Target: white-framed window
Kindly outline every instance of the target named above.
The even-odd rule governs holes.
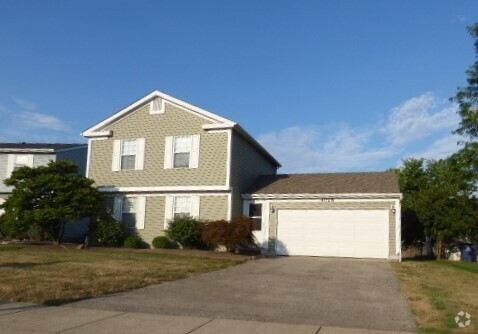
[[[190,196],[177,196],[174,198],[173,217],[175,218],[187,216],[191,216],[192,202],[192,197]]]
[[[6,178],[10,177],[13,171],[15,171],[24,166],[33,167],[33,162],[34,158],[33,154],[9,154],[8,157]]]
[[[151,101],[150,106],[150,114],[161,114],[165,112],[165,104],[164,100],[158,97]]]
[[[168,195],[165,199],[165,215],[164,228],[167,229],[170,221],[177,217],[187,216],[195,218],[199,218],[200,202],[200,196],[194,195]]]
[[[145,138],[137,138],[135,139],[130,139],[114,140],[113,144],[112,171],[129,170],[142,170],[144,167],[145,143]]]
[[[254,221],[254,231],[258,231],[262,230],[262,204],[250,204],[249,207],[249,217],[253,219]]]
[[[199,168],[199,159],[200,135],[193,135],[191,136],[170,136],[166,137],[165,146],[165,152],[164,167],[165,169],[176,168]]]
[[[190,156],[191,153],[192,139],[191,135],[186,137],[174,137],[173,156],[173,168],[189,168]]]
[[[126,228],[137,229],[144,229],[145,219],[146,197],[142,196],[114,196],[114,215],[116,220],[123,222]]]
[[[137,198],[135,197],[123,197],[122,210],[122,221],[127,228],[135,228],[136,226],[136,214]]]
[[[135,163],[137,151],[136,149],[137,147],[136,139],[129,139],[127,140],[123,140],[121,144],[121,162],[120,160],[121,167],[120,165],[121,170],[124,170],[135,169]]]

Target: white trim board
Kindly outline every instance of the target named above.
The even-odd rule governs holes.
[[[224,186],[159,186],[155,187],[98,187],[98,191],[106,193],[121,192],[177,192],[200,191],[231,191],[230,187]]]
[[[355,198],[366,199],[402,199],[402,193],[325,193],[323,194],[243,194],[242,197],[244,199],[320,199],[324,198],[345,199],[351,199]]]
[[[157,97],[162,98],[166,102],[176,105],[205,118],[211,121],[219,123],[224,123],[230,126],[237,124],[230,120],[183,101],[156,90],[123,109],[99,123],[91,127],[83,132],[82,135],[86,137],[99,136],[101,129],[114,123],[117,119],[121,118],[130,112],[143,105],[150,102]]]

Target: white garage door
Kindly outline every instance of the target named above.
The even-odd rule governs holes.
[[[278,210],[277,245],[277,255],[298,255],[344,257],[367,258],[388,258],[389,218],[388,210]]]

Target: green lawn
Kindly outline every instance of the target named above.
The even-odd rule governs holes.
[[[478,333],[478,263],[442,261],[421,261],[405,260],[401,263],[393,263],[393,267],[400,281],[402,290],[407,298],[419,324],[419,333]],[[471,316],[471,323],[468,327],[460,328],[456,325],[454,318],[459,311],[468,312]]]
[[[223,259],[177,255],[173,254],[161,254],[154,252],[119,249],[94,249],[80,250],[59,246],[20,245],[0,245],[0,300],[4,300],[39,303],[50,305],[57,305],[81,299],[130,290],[167,281],[171,281],[225,268],[243,262],[243,259]]]

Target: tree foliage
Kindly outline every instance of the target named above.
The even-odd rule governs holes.
[[[477,59],[466,72],[468,86],[458,88],[456,95],[451,100],[458,104],[458,114],[460,115],[461,119],[459,126],[454,132],[464,136],[468,136],[472,141],[478,139],[478,23],[476,23],[472,26],[468,27],[469,34],[474,38],[474,46]]]
[[[442,255],[445,245],[451,241],[476,239],[478,231],[477,225],[478,217],[476,203],[476,199],[473,194],[476,190],[476,174],[462,163],[460,154],[456,154],[446,159],[435,161],[426,161],[422,159],[409,159],[404,161],[404,167],[399,173],[399,180],[400,188],[404,196],[402,203],[404,229],[417,227],[417,224],[421,225],[424,234],[434,238],[440,247],[438,256]],[[416,236],[420,237],[420,231],[416,231]]]
[[[22,167],[12,173],[11,177],[4,180],[5,185],[14,187],[11,195],[1,206],[5,211],[0,227],[5,234],[14,237],[24,235],[31,226],[39,226],[45,234],[61,242],[62,234],[65,224],[81,218],[97,214],[101,196],[98,190],[92,186],[94,181],[77,174],[78,170],[77,166],[70,162],[64,161],[52,162],[47,165],[34,168]]]

